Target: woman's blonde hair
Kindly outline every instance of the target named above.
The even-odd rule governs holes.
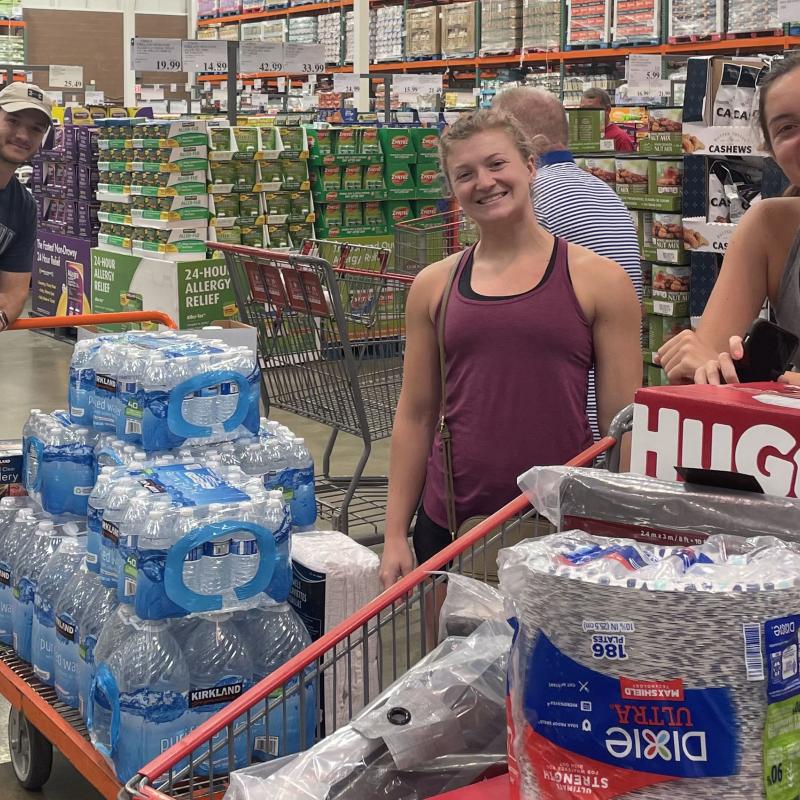
[[[439,143],[439,153],[442,173],[448,178],[448,159],[451,154],[453,143],[462,142],[479,133],[491,130],[499,130],[508,134],[514,143],[523,160],[527,162],[529,158],[538,156],[542,149],[539,137],[532,141],[526,134],[515,117],[505,112],[494,109],[483,109],[469,115],[462,116],[441,135]]]

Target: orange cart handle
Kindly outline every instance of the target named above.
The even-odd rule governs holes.
[[[19,319],[10,326],[7,330],[19,330],[49,328],[57,328],[122,323],[149,322],[156,322],[172,329],[177,329],[177,326],[170,316],[163,312],[157,311],[135,311],[133,312],[103,313],[47,317],[36,317]]]

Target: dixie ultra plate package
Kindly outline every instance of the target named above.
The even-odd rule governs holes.
[[[649,800],[776,800],[800,796],[800,730],[795,722],[799,698],[798,645],[800,618],[800,547],[774,538],[712,536],[696,547],[663,547],[569,531],[521,543],[500,553],[500,585],[515,632],[508,672],[509,762],[513,797],[531,800],[642,798]]]

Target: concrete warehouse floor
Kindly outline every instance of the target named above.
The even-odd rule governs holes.
[[[0,333],[0,380],[2,403],[0,418],[0,439],[18,439],[32,406],[48,411],[66,407],[68,365],[72,351],[71,345],[53,339],[45,335],[29,332]],[[100,797],[60,754],[55,753],[53,771],[49,781],[41,792],[29,792],[21,788],[15,778],[9,756],[7,735],[8,703],[0,697],[0,800],[31,800],[36,797],[46,800],[95,800]],[[297,435],[304,437],[317,463],[320,463],[330,430],[322,425],[276,410],[270,415],[290,427]],[[361,451],[361,441],[342,434],[337,441],[332,468],[335,475],[350,475]],[[385,475],[388,467],[388,439],[374,444],[368,467],[369,474]]]

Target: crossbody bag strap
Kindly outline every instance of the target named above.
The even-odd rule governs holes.
[[[446,499],[447,522],[451,537],[455,538],[457,534],[457,523],[452,458],[452,439],[447,420],[447,393],[446,370],[445,335],[445,325],[447,308],[457,274],[472,255],[476,245],[473,245],[464,251],[451,270],[442,296],[437,324],[437,337],[439,357],[440,379],[440,412],[438,426],[442,451]]]

